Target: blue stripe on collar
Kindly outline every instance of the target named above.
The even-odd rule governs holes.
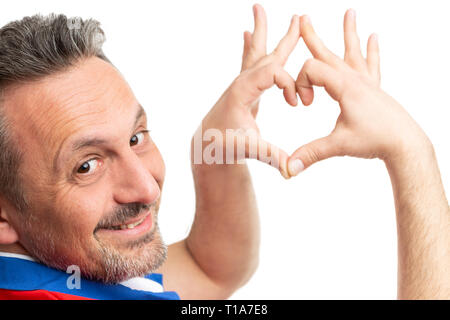
[[[37,290],[41,289],[45,290],[58,292],[95,299],[108,300],[130,300],[175,300],[180,299],[176,292],[157,292],[145,291],[141,289],[135,290],[120,284],[104,284],[100,282],[85,279],[81,279],[81,289],[69,289],[67,285],[67,280],[71,275],[59,270],[54,269],[29,259],[25,256],[12,254],[2,254],[0,256],[0,288],[12,290]],[[156,282],[162,285],[162,274],[154,274],[145,275],[145,278]]]

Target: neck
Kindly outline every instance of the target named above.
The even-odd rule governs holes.
[[[9,245],[0,244],[0,252],[4,252],[20,254],[26,255],[30,256],[30,255],[26,249],[19,243],[16,243],[12,244],[7,244]]]

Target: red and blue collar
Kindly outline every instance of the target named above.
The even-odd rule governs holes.
[[[112,300],[176,300],[180,299],[176,292],[163,291],[162,274],[153,273],[140,278],[133,278],[118,284],[106,284],[81,278],[79,289],[72,289],[68,287],[67,280],[71,275],[59,270],[54,269],[37,262],[31,257],[19,254],[0,252],[0,299],[89,299]]]

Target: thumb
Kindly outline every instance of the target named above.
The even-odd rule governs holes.
[[[290,177],[287,168],[287,163],[289,156],[285,151],[278,147],[259,137],[257,145],[257,152],[249,152],[248,157],[250,158],[254,158],[260,161],[268,164],[278,170],[285,179],[289,179]],[[248,149],[251,151],[251,148]]]
[[[250,128],[244,129],[243,128],[236,130],[226,129],[226,163],[234,163],[236,160],[238,164],[245,163],[245,159],[256,159],[261,162],[268,164],[278,170],[285,179],[290,178],[287,168],[287,162],[289,157],[286,152],[275,145],[263,139],[257,130]]]
[[[290,178],[287,168],[287,162],[289,157],[287,153],[283,150],[275,145],[269,142],[264,139],[258,134],[254,134],[254,131],[247,130],[245,134],[240,137],[245,140],[245,158],[252,159],[256,159],[261,162],[268,164],[278,170],[285,179]]]
[[[339,151],[337,145],[335,136],[331,133],[330,135],[313,141],[299,148],[292,154],[288,160],[288,172],[291,177],[299,174],[299,173],[313,164],[319,161],[338,155]]]

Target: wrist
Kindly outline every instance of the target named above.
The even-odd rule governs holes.
[[[432,144],[428,137],[421,131],[417,135],[408,137],[399,141],[394,147],[390,153],[386,154],[386,156],[382,158],[389,170],[397,170],[402,168],[407,169],[411,163],[425,163],[433,160],[435,157],[434,149]]]
[[[391,129],[387,133],[387,139],[389,147],[386,150],[382,158],[387,165],[394,164],[398,162],[401,163],[412,158],[419,158],[428,157],[434,154],[432,143],[417,122],[412,119],[404,110],[402,117],[397,120],[396,122],[390,123]]]

